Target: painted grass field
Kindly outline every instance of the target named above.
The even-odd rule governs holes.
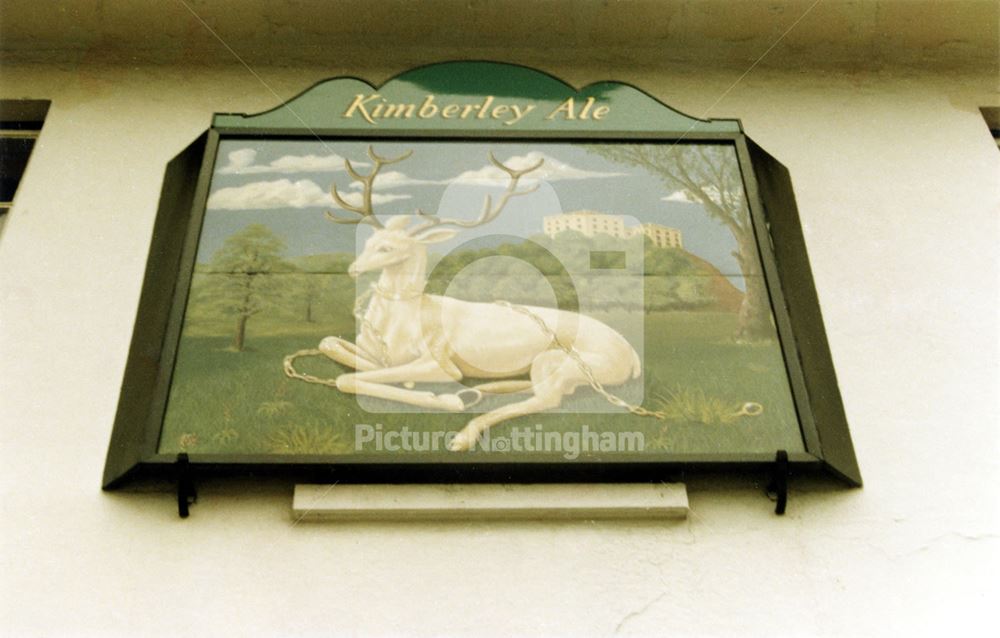
[[[381,425],[385,433],[405,426],[411,431],[458,431],[474,414],[399,412],[400,406],[365,397],[363,409],[356,398],[331,388],[286,378],[282,371],[282,357],[300,349],[314,348],[323,337],[337,335],[353,340],[354,326],[348,311],[353,298],[345,294],[344,299],[332,298],[313,310],[315,323],[295,318],[295,309],[287,309],[286,316],[257,316],[248,323],[245,351],[231,351],[231,322],[189,315],[175,369],[160,446],[162,453],[291,454],[355,454],[355,424]],[[644,408],[667,411],[668,421],[639,417],[620,411],[609,412],[605,400],[585,386],[566,399],[563,412],[529,415],[500,424],[491,430],[494,437],[502,437],[513,428],[540,428],[545,431],[579,431],[585,424],[591,431],[642,432],[646,451],[699,454],[803,449],[777,342],[735,343],[735,314],[679,311],[648,314],[645,318],[644,375],[633,383],[642,383]],[[346,370],[321,356],[298,363],[299,370],[331,379]],[[438,452],[434,459],[483,460],[483,452],[462,453]],[[765,408],[760,416],[735,416],[743,403],[758,402]],[[488,396],[481,405],[488,408],[518,400],[522,395]],[[423,385],[419,388],[452,393],[456,387]],[[503,460],[523,458],[510,452]],[[390,454],[421,454],[401,451]]]

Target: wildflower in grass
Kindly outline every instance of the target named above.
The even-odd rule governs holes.
[[[213,442],[223,445],[229,444],[235,442],[239,437],[239,432],[233,428],[227,428],[214,434],[212,438]]]
[[[294,404],[288,401],[269,401],[260,403],[257,409],[257,415],[261,416],[272,417],[277,416],[294,408]]]

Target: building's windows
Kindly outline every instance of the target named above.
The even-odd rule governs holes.
[[[50,104],[48,100],[0,100],[0,231],[2,231],[19,185]]]

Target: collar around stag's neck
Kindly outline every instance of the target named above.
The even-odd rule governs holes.
[[[384,299],[392,301],[399,301],[408,300],[420,297],[424,294],[423,287],[410,289],[392,290],[386,290],[379,282],[372,285],[372,289],[376,295]]]

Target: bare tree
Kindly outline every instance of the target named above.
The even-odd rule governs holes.
[[[591,147],[592,151],[612,161],[645,169],[657,177],[671,190],[682,192],[689,201],[701,204],[710,217],[724,225],[735,239],[738,249],[733,253],[745,279],[746,290],[738,315],[737,338],[750,340],[768,337],[773,334],[767,294],[762,277],[754,233],[735,155],[729,147],[717,145],[688,144],[662,145],[618,144]]]

